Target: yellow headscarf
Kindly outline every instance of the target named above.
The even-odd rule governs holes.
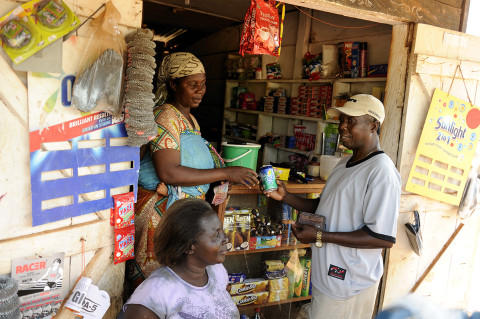
[[[177,52],[165,56],[160,67],[157,82],[157,90],[155,96],[155,101],[156,105],[162,105],[167,98],[168,93],[167,86],[168,82],[171,80],[184,77],[195,74],[205,73],[204,66],[198,58],[192,54],[187,52]]]

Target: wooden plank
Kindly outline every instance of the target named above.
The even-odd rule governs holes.
[[[463,61],[480,62],[480,56],[478,53],[480,50],[480,37],[465,34],[460,32],[452,31],[429,25],[419,24],[416,29],[416,34],[415,36],[417,40],[415,44],[413,53],[423,55],[441,57],[454,59],[458,59]]]
[[[407,0],[385,1],[359,0],[285,0],[284,2],[289,4],[296,5],[313,9],[356,18],[371,21],[390,24],[395,24],[407,22],[424,23],[433,25],[453,30],[458,30],[460,25],[461,8],[456,8],[446,4],[433,0]]]
[[[405,82],[407,74],[408,58],[410,48],[408,40],[412,31],[408,25],[395,25],[393,28],[390,54],[384,103],[385,109],[385,120],[382,126],[383,129],[380,136],[380,144],[385,152],[388,154],[396,165],[397,162],[398,151],[401,127],[401,121],[404,102],[405,86]]]
[[[113,0],[113,3],[122,16],[119,23],[124,26],[137,28],[141,27],[143,6],[142,1],[118,0]],[[105,0],[85,0],[81,1],[71,0],[64,0],[68,7],[83,21],[92,14],[104,3],[109,2]],[[22,4],[31,1],[29,0],[1,0],[0,2],[2,10],[2,15]]]
[[[296,39],[296,47],[294,63],[293,70],[293,79],[301,79],[303,75],[303,56],[308,50],[309,39],[310,31],[312,23],[312,19],[304,14],[300,14],[298,22],[298,27]],[[311,9],[306,12],[311,14]]]
[[[471,80],[480,81],[480,62],[461,61],[457,59],[452,59],[419,54],[416,58],[416,65],[415,72],[421,74],[427,74],[436,76],[440,76],[452,78],[454,74],[456,79],[462,81],[462,75],[464,80]],[[460,65],[461,71],[461,75],[459,71],[455,74],[456,69],[458,65]]]
[[[402,130],[400,140],[400,145],[397,163],[397,167],[400,173],[402,181],[402,189],[404,189],[414,159],[424,123],[435,87],[441,87],[440,84],[432,81],[424,81],[417,75],[409,73],[407,80],[408,86],[407,86],[405,102],[402,121]]]
[[[438,252],[454,231],[456,226],[456,211],[448,212],[442,211],[426,212],[420,211],[421,227],[423,242],[423,250],[421,256],[417,256],[410,247],[405,231],[404,223],[409,222],[413,222],[413,214],[410,212],[400,214],[397,226],[397,242],[390,250],[389,260],[386,277],[387,281],[384,293],[384,306],[388,306],[390,303],[407,294],[430,264]],[[445,302],[445,291],[449,289],[444,278],[451,276],[455,276],[455,269],[450,267],[454,247],[449,248],[419,288],[417,292],[420,295],[428,296],[440,301]]]
[[[113,261],[114,245],[108,245],[99,249],[98,249],[93,257],[86,267],[84,276],[92,279],[92,284],[97,285],[100,279],[104,274],[108,267]],[[72,319],[76,318],[75,314],[71,311],[63,307],[63,305],[70,295],[75,285],[73,285],[70,290],[69,294],[65,298],[60,309],[55,318],[62,319]],[[103,288],[98,284],[99,289],[103,290]],[[80,279],[80,273],[79,276]]]
[[[0,126],[0,211],[7,214],[2,214],[3,221],[0,225],[0,240],[19,235],[17,232],[20,228],[31,227],[31,203],[27,200],[31,196],[29,176],[30,176],[29,139],[27,102],[27,89],[10,66],[10,62],[0,56],[0,82],[4,84],[0,86]]]
[[[365,42],[370,41],[368,49],[369,57],[376,50],[371,47],[373,44],[378,47],[382,47],[382,44],[389,45],[390,41],[383,43],[384,42],[383,38],[376,38],[385,35],[391,36],[392,30],[392,25],[372,23],[371,21],[360,20],[356,17],[347,17],[343,15],[334,14],[323,11],[313,11],[312,25],[310,35],[310,45],[320,41],[328,41],[327,44],[334,44],[345,41],[360,41]],[[389,47],[387,47],[386,52],[382,52],[388,58]],[[312,53],[316,53],[320,51],[309,51]]]
[[[401,195],[400,202],[400,213],[408,213],[413,211],[416,205],[418,205],[422,211],[426,212],[437,211],[443,211],[450,212],[448,211],[457,212],[458,207],[453,205],[441,202],[437,200],[414,194],[407,193]]]
[[[110,307],[102,319],[116,319],[122,308],[124,303],[123,296],[125,272],[125,263],[121,263],[114,265],[112,259],[107,268],[98,283],[99,288],[106,291],[110,296]]]
[[[462,8],[462,4],[465,3],[465,0],[437,0],[437,2],[442,3],[455,8]]]
[[[478,309],[480,299],[472,300],[472,307],[469,306],[469,300],[471,292],[475,297],[475,290],[478,290],[478,284],[480,281],[476,273],[478,268],[475,267],[475,259],[479,258],[478,252],[479,242],[480,216],[477,213],[465,222],[465,225],[452,244],[450,248],[452,256],[450,266],[450,272],[452,275],[447,277],[448,288],[446,292],[444,303],[445,307],[452,309]],[[459,221],[457,221],[457,228],[458,226]]]
[[[78,225],[66,227],[54,230],[50,230],[37,234],[17,237],[12,239],[4,240],[0,240],[0,251],[2,251],[0,258],[0,274],[10,273],[11,269],[11,260],[17,258],[28,256],[47,254],[60,251],[65,252],[65,256],[69,256],[81,253],[82,249],[82,244],[80,239],[85,238],[85,251],[86,251],[114,244],[113,226],[111,228],[109,220],[98,220]]]
[[[84,254],[81,253],[73,255],[70,258],[70,262],[69,283],[69,287],[71,287],[67,290],[69,291],[74,288],[83,271],[82,267],[86,267],[90,262],[97,251],[96,249],[92,250],[86,251],[85,252]],[[85,265],[82,264],[82,261],[83,257],[85,261]]]
[[[470,8],[470,0],[462,0],[463,3],[461,7],[460,26],[458,30],[459,31],[465,33],[467,28],[468,19]]]

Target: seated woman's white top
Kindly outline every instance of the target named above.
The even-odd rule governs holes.
[[[154,271],[136,290],[124,306],[124,312],[129,304],[136,304],[145,306],[156,314],[161,319],[182,319],[186,318],[195,319],[226,319],[239,318],[239,312],[230,295],[226,290],[228,282],[228,275],[226,270],[222,264],[211,265],[206,267],[208,277],[208,283],[202,287],[193,286],[182,279],[173,271],[169,267],[163,266]]]

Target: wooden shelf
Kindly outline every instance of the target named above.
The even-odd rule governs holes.
[[[288,192],[293,193],[299,194],[306,193],[321,193],[326,182],[318,177],[317,177],[312,181],[308,181],[308,184],[304,184],[290,181],[285,181],[284,184],[286,185]],[[228,193],[230,195],[242,194],[243,195],[258,194],[262,194],[262,193],[258,185],[252,188],[247,188],[246,186],[238,184],[234,184],[231,188]]]
[[[239,137],[228,135],[223,134],[223,137],[234,140],[250,143],[258,143],[255,140]]]
[[[291,250],[296,249],[310,248],[310,244],[298,244],[296,245],[288,245],[277,247],[260,249],[250,250],[245,250],[233,251],[227,252],[227,255],[243,255],[255,253],[261,253],[275,251]]]
[[[313,152],[314,151],[306,151],[298,149],[293,149],[284,147],[280,147],[274,146],[270,144],[265,144],[265,146],[275,149],[277,149],[289,152],[296,153],[300,154],[307,155]],[[314,154],[318,156],[320,155],[318,154]]]
[[[270,302],[262,304],[257,304],[242,306],[237,306],[239,310],[242,310],[256,308],[261,308],[265,307],[278,305],[288,303],[303,301],[310,300],[311,298],[311,296],[306,296],[308,297],[301,297],[293,298],[285,300],[273,302]]]
[[[267,112],[250,110],[236,109],[227,107],[225,110],[226,111],[254,114],[261,115],[276,117],[282,118],[295,119],[310,121],[316,122],[333,123],[339,123],[339,121],[330,119],[325,120],[321,118],[316,118],[312,117],[302,116],[286,114],[273,113]]]
[[[261,80],[253,79],[241,81],[232,79],[225,80],[228,82],[232,82],[261,83],[273,82],[278,83],[322,83],[345,82],[351,83],[358,82],[386,82],[388,77],[366,77],[364,78],[336,78],[322,79],[311,81],[307,79],[259,79]]]
[[[339,78],[334,81],[347,83],[364,82],[385,82],[387,81],[387,77],[368,77],[364,78]]]

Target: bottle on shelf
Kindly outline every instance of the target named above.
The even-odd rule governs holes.
[[[240,319],[249,319],[249,317],[245,314],[241,314],[240,317]]]
[[[263,319],[265,318],[261,315],[260,308],[255,308],[255,312],[254,319]]]

